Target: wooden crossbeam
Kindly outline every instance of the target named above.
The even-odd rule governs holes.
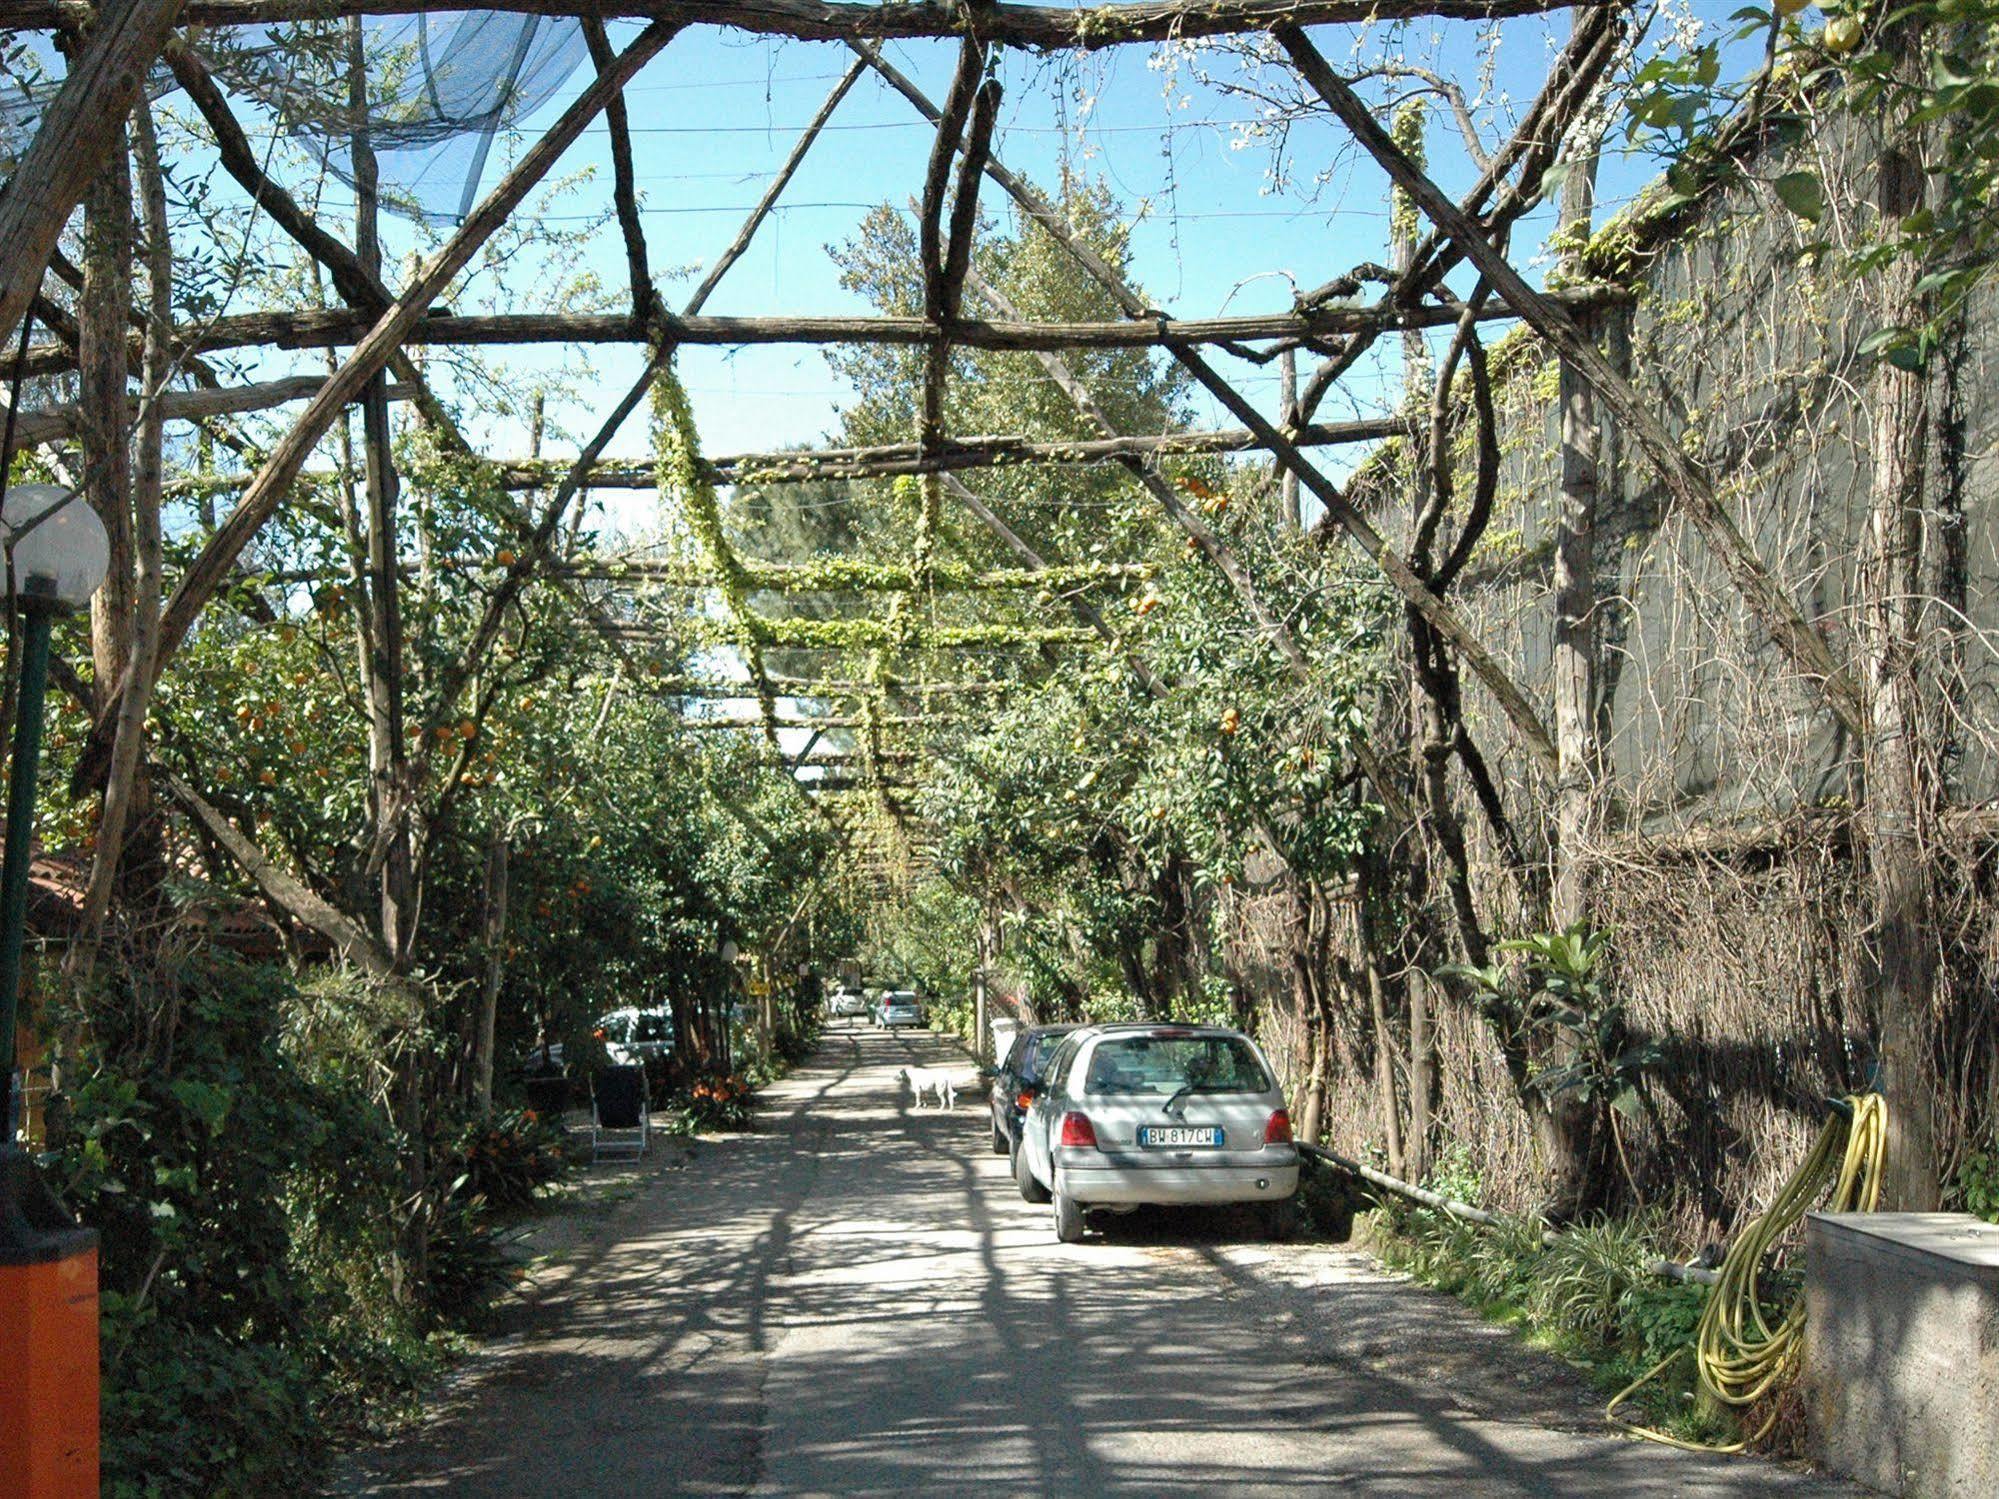
[[[910,652],[1029,648],[1086,643],[1096,637],[1088,630],[1055,626],[1024,628],[1003,625],[925,626],[916,627],[901,644]],[[758,626],[763,645],[785,649],[844,651],[873,647],[891,641],[891,631],[879,620],[866,619],[819,620],[803,618],[763,618]],[[642,624],[613,623],[610,632],[621,640],[714,645],[733,644],[736,638],[733,627],[712,619],[672,628]]]
[[[750,589],[791,593],[908,592],[917,585],[909,567],[847,559],[831,559],[810,563],[786,564],[737,559],[738,575]],[[1159,569],[1148,563],[1106,563],[1080,564],[1041,571],[1026,569],[975,570],[960,564],[936,563],[924,582],[936,592],[969,593],[1075,589],[1153,578]],[[635,559],[628,561],[594,560],[559,566],[553,570],[560,576],[684,588],[715,587],[714,571],[703,563]]]
[[[703,473],[715,483],[764,484],[877,478],[1028,465],[1085,465],[1116,462],[1131,456],[1154,459],[1258,450],[1261,441],[1245,427],[1048,442],[1010,434],[954,437],[927,454],[915,443],[726,455],[703,460]],[[212,410],[253,411],[315,393],[322,377],[306,376],[199,392],[202,402],[214,402]],[[1413,430],[1406,417],[1387,416],[1301,426],[1292,433],[1296,446],[1307,448],[1376,441]],[[543,489],[568,474],[573,465],[563,460],[495,459],[502,486],[513,491]],[[611,460],[591,465],[582,485],[597,490],[652,490],[658,485],[653,465]],[[75,407],[65,406],[20,418],[23,431],[33,422],[48,422],[33,440],[46,442],[73,429]],[[225,473],[184,480],[175,486],[178,491],[226,492],[248,483],[248,473]],[[195,418],[208,412],[201,403],[176,393],[168,396],[165,416]],[[300,475],[300,483],[323,482],[330,476],[314,470]],[[411,387],[391,386],[391,399],[410,392]]]
[[[1130,456],[1151,459],[1222,454],[1257,449],[1260,441],[1246,428],[1221,429],[1063,441],[1039,440],[1011,434],[952,437],[926,452],[920,442],[720,456],[708,461],[709,474],[718,483],[762,484],[874,478],[1026,465],[1087,465],[1116,462]],[[1292,438],[1302,448],[1376,441],[1412,431],[1410,420],[1397,415],[1302,426]],[[656,473],[650,464],[606,463],[593,469],[587,482],[594,489],[643,490],[657,486]],[[559,465],[547,462],[501,460],[501,481],[509,489],[539,488]]]
[[[665,21],[672,26],[711,25],[762,35],[812,40],[883,39],[958,37],[974,30],[987,41],[1044,50],[1108,46],[1266,30],[1275,25],[1360,25],[1421,18],[1482,22],[1571,8],[1576,0],[1152,0],[1079,9],[1004,3],[979,6],[974,13],[948,0],[918,0],[905,4],[827,3],[823,0],[481,0],[480,9],[509,14]],[[353,16],[446,13],[464,10],[466,0],[189,0],[182,19],[189,24],[240,26]],[[23,30],[86,24],[101,12],[78,0],[0,0],[0,29]]]
[[[1465,309],[1452,298],[1405,310],[1384,306],[1314,306],[1273,314],[1178,320],[1146,308],[1129,321],[1015,322],[899,316],[716,316],[673,314],[650,322],[625,314],[542,313],[457,315],[435,306],[412,321],[402,345],[648,345],[660,340],[678,346],[825,345],[847,344],[922,347],[944,342],[987,351],[1018,352],[1282,343],[1318,345],[1354,333],[1455,326]],[[220,317],[175,331],[176,355],[252,347],[301,350],[351,345],[368,333],[376,320],[365,311],[329,309],[264,311]],[[1547,293],[1551,305],[1582,311],[1629,300],[1623,288],[1590,284]],[[41,343],[30,347],[26,372],[40,376],[74,369],[75,352],[60,343]],[[1494,303],[1481,311],[1485,319],[1512,319],[1512,310]]]

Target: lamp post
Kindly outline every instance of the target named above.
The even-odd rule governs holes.
[[[0,505],[0,549],[6,585],[18,612],[21,673],[10,770],[4,852],[0,852],[0,1346],[9,1349],[10,1376],[0,1383],[0,1499],[19,1494],[80,1499],[98,1492],[98,1297],[96,1232],[74,1224],[16,1141],[16,1037],[36,790],[51,631],[56,617],[86,604],[103,580],[110,560],[107,534],[92,508],[67,489],[37,484],[10,487]]]

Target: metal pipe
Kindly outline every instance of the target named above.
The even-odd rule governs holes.
[[[16,1037],[18,1002],[22,974],[27,895],[36,799],[37,775],[43,728],[46,676],[53,619],[60,606],[54,598],[30,591],[38,580],[32,579],[20,598],[22,660],[20,694],[14,728],[3,855],[0,859],[0,1119],[5,1121],[6,1134],[0,1145],[11,1144],[16,1135],[15,1104]]]

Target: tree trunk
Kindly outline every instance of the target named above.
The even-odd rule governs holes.
[[[1551,884],[1551,923],[1559,931],[1585,918],[1586,902],[1580,854],[1590,826],[1596,776],[1596,684],[1594,532],[1600,492],[1601,429],[1594,387],[1570,361],[1562,360],[1559,373],[1561,488],[1554,543],[1554,721],[1559,769],[1556,788],[1554,869]],[[1592,221],[1594,156],[1575,163],[1564,181],[1558,233],[1566,241],[1587,235]],[[1596,329],[1586,322],[1583,329],[1593,336]]]
[[[1555,621],[1553,663],[1554,723],[1558,763],[1549,925],[1559,932],[1585,920],[1588,911],[1582,852],[1591,824],[1596,782],[1596,688],[1594,530],[1600,495],[1601,424],[1595,388],[1573,361],[1563,358],[1559,367],[1561,486],[1554,543]],[[1549,1163],[1557,1217],[1571,1216],[1589,1196],[1588,1147],[1600,1125],[1616,1126],[1577,1088],[1547,1099],[1554,1156]],[[1589,152],[1574,162],[1563,184],[1557,231],[1565,242],[1579,244],[1587,237],[1593,218],[1595,155]],[[1556,1067],[1575,1065],[1581,1047],[1575,1031],[1557,1029],[1550,1046]],[[1594,341],[1599,328],[1594,319],[1579,320],[1582,333]]]
[[[497,1006],[504,981],[506,964],[505,950],[509,887],[509,847],[505,827],[497,827],[492,835],[486,866],[483,938],[486,949],[485,964],[472,1057],[473,1094],[475,1110],[482,1119],[491,1115]]]
[[[1295,434],[1299,428],[1297,369],[1295,349],[1286,347],[1280,355],[1280,402],[1283,426]],[[1280,464],[1280,515],[1283,529],[1290,534],[1300,533],[1302,529],[1299,483],[1296,473]]]
[[[1405,971],[1408,1012],[1409,1053],[1409,1124],[1404,1138],[1405,1180],[1420,1181],[1430,1166],[1430,1144],[1434,1129],[1436,1082],[1436,1049],[1431,1010],[1431,979],[1413,966]],[[1378,964],[1370,959],[1370,969],[1378,972]]]
[[[104,583],[91,600],[92,652],[100,695],[120,679],[130,655],[134,590],[128,388],[128,321],[131,310],[132,264],[131,180],[123,119],[114,125],[114,145],[88,195],[85,207],[82,282],[77,308],[79,363],[78,409],[83,493],[103,523],[109,543],[109,564]]]
[[[1376,1084],[1390,1175],[1405,1179],[1408,1160],[1395,1078],[1394,1047],[1383,985],[1378,965],[1369,958],[1365,964],[1365,978],[1374,1036]]]
[[[1330,1052],[1327,1013],[1320,996],[1321,974],[1315,972],[1318,905],[1313,884],[1293,877],[1290,881],[1292,901],[1290,955],[1292,1000],[1305,1037],[1304,1084],[1298,1092],[1299,1111],[1298,1138],[1316,1144],[1323,1135]]]
[[[1865,821],[1875,923],[1872,936],[1873,988],[1882,1089],[1891,1109],[1882,1206],[1903,1211],[1934,1210],[1940,1198],[1933,1106],[1936,1078],[1932,1016],[1938,963],[1924,831],[1932,820],[1935,766],[1923,691],[1924,482],[1927,404],[1925,376],[1883,359],[1876,372],[1870,519],[1860,579],[1869,720],[1865,758]],[[1884,234],[1892,237],[1923,202],[1922,132],[1908,119],[1883,121],[1883,145],[1877,160],[1876,199]],[[1925,317],[1917,256],[1904,252],[1881,270],[1880,326],[1916,327]],[[1905,22],[1884,40],[1884,49],[1899,49],[1898,70],[1911,75],[1921,67],[1918,34]]]

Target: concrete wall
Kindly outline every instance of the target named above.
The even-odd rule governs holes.
[[[1999,1494],[1999,1227],[1957,1214],[1815,1214],[1807,1224],[1807,1347],[1804,1380],[1811,1455],[1827,1468],[1904,1499],[1990,1499]]]

